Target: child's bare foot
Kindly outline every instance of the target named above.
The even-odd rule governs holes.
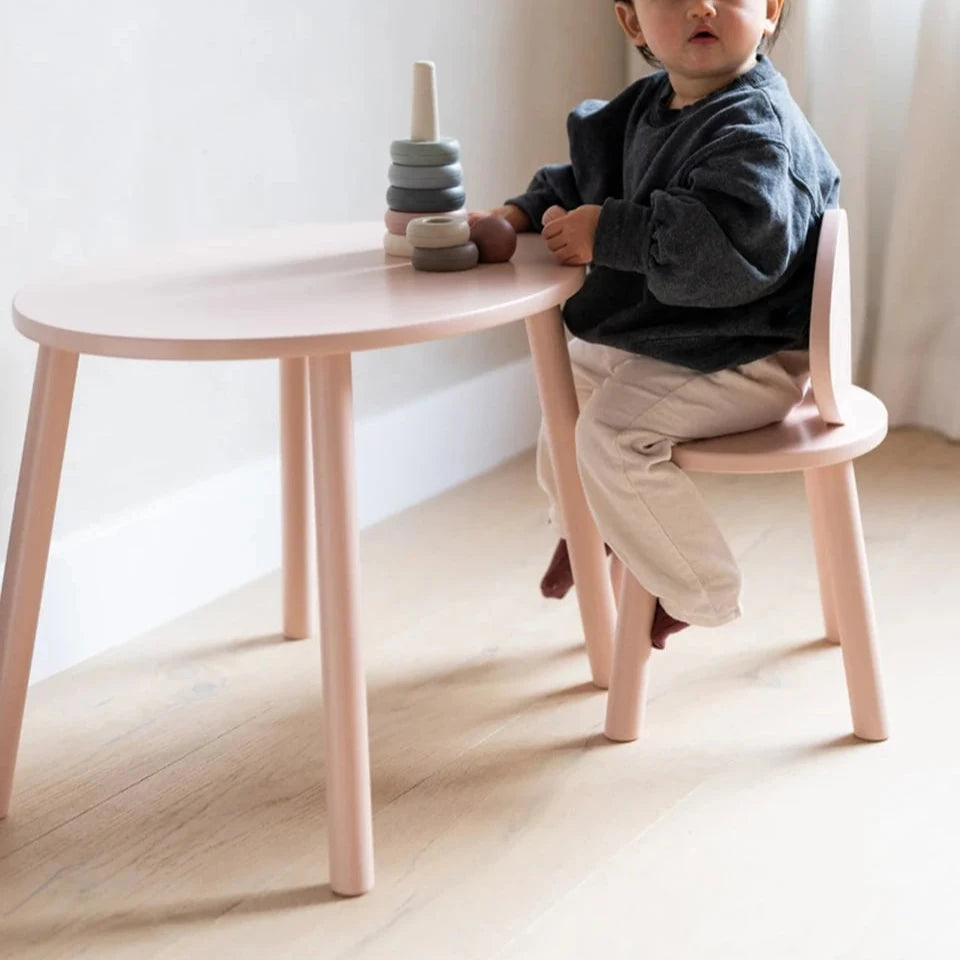
[[[658,598],[656,605],[653,623],[651,629],[651,636],[652,646],[657,649],[664,649],[667,636],[681,631],[690,625],[685,622],[675,619],[664,610]]]
[[[540,584],[542,595],[547,598],[561,599],[568,593],[574,582],[567,546],[565,539],[560,539]],[[674,618],[664,610],[658,598],[656,605],[654,618],[651,628],[651,640],[654,648],[665,649],[666,638],[687,628],[689,624]],[[605,545],[605,550],[608,556],[611,552],[609,546]]]
[[[547,569],[541,581],[540,587],[542,595],[546,598],[562,599],[572,586],[574,581],[565,538],[560,538]]]
[[[562,599],[573,585],[574,581],[565,539],[560,539],[546,571],[541,581],[540,587],[542,595],[547,598]],[[605,545],[607,556],[611,552],[609,547]]]

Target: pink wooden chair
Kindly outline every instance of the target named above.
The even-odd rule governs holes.
[[[811,517],[826,637],[841,644],[855,736],[876,742],[887,738],[887,727],[879,676],[875,624],[853,460],[880,445],[887,432],[887,412],[880,399],[852,384],[849,238],[846,212],[832,209],[824,215],[815,272],[810,339],[812,392],[783,422],[747,432],[676,445],[672,460],[683,469],[698,472],[751,474],[803,471]],[[618,626],[604,732],[610,740],[629,741],[637,738],[644,714],[651,644],[650,636],[655,600],[628,571],[622,574],[614,569],[613,578],[620,581]]]

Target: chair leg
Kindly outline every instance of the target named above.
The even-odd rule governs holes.
[[[303,639],[316,634],[315,572],[314,529],[311,506],[312,486],[308,384],[308,362],[306,358],[280,359],[280,394],[283,542],[282,578],[283,582],[283,632],[288,639]]]
[[[0,599],[0,819],[8,814],[28,683],[75,383],[79,355],[40,346],[38,356]]]
[[[560,309],[554,308],[525,321],[537,379],[540,398],[556,481],[583,630],[594,684],[603,690],[609,685],[615,625],[615,610],[603,544],[587,505],[580,481],[575,452],[575,428],[578,415],[578,405]]]
[[[825,638],[831,642],[839,644],[840,638],[830,563],[830,554],[828,524],[825,514],[821,480],[816,470],[806,470],[804,474],[805,485],[811,520],[812,531],[819,582],[819,586],[825,631]]]
[[[360,633],[359,600],[359,564],[353,426],[351,360],[349,353],[309,359],[309,385],[314,463],[324,464],[314,475],[320,602],[323,705],[330,872],[332,890],[346,896],[359,895],[373,888],[374,872],[367,705]]]
[[[855,736],[865,740],[876,741],[887,739],[888,734],[879,671],[876,623],[863,535],[860,509],[853,463],[849,462],[818,469],[816,479],[823,505],[822,513],[829,546],[832,595],[834,599]]]
[[[652,648],[650,636],[657,599],[647,592],[631,573],[626,571],[623,578],[610,689],[608,695],[604,734],[610,740],[624,742],[637,740],[643,721],[646,704],[648,681],[648,663]]]

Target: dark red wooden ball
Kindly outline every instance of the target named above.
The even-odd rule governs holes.
[[[498,216],[487,216],[475,222],[470,231],[470,240],[475,243],[479,251],[479,259],[481,263],[496,263],[509,261],[517,248],[517,237],[514,228],[505,218]]]

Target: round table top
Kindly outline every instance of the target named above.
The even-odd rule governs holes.
[[[584,269],[558,265],[538,235],[521,235],[513,261],[452,273],[415,272],[409,260],[387,256],[382,250],[382,222],[344,224],[312,224],[257,231],[174,252],[142,254],[121,261],[73,269],[54,282],[23,288],[12,303],[15,327],[27,337],[47,346],[78,353],[153,359],[235,359],[304,356],[354,351],[431,340],[483,329],[530,316],[557,305],[577,291],[583,282]]]

